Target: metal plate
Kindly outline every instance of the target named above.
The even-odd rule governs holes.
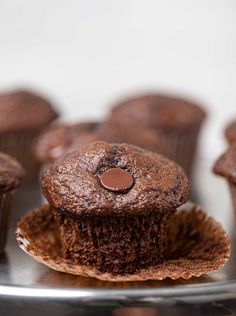
[[[201,158],[197,163],[193,187],[193,199],[201,205],[222,224],[231,237],[233,245],[231,258],[224,268],[211,275],[186,281],[155,281],[128,283],[115,283],[103,282],[89,278],[77,277],[53,271],[36,262],[19,249],[15,240],[14,233],[17,219],[24,213],[41,203],[41,199],[37,185],[26,186],[18,192],[14,201],[8,245],[5,254],[0,257],[0,315],[26,315],[34,310],[34,315],[42,315],[42,313],[53,315],[53,311],[58,315],[76,315],[85,313],[93,315],[115,315],[120,307],[138,305],[141,312],[144,305],[151,305],[155,310],[156,315],[161,315],[163,310],[166,316],[171,309],[170,315],[177,315],[182,314],[190,308],[196,311],[191,315],[201,315],[201,308],[216,311],[213,315],[224,315],[224,312],[234,315],[236,308],[234,301],[236,297],[236,267],[235,263],[236,254],[234,250],[234,218],[228,189],[224,181],[211,174],[211,161]],[[131,309],[127,311],[121,312],[126,315],[135,315]],[[145,312],[137,315],[146,315],[147,309]]]

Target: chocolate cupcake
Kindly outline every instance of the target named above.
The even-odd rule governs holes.
[[[214,173],[223,177],[227,180],[230,190],[232,198],[235,211],[235,216],[236,214],[236,143],[234,143],[225,153],[221,155],[215,163],[213,169]]]
[[[46,164],[54,161],[66,153],[67,153],[96,141],[102,141],[120,143],[126,142],[131,144],[135,144],[149,150],[154,150],[157,146],[159,139],[156,133],[150,130],[132,126],[128,131],[125,129],[120,129],[116,126],[107,122],[77,122],[79,123],[67,124],[59,124],[51,126],[42,133],[37,139],[34,145],[34,152],[37,159],[40,163]]]
[[[46,163],[51,162],[57,159],[68,151],[70,151],[70,148],[76,146],[80,147],[90,142],[91,137],[91,142],[97,138],[95,137],[99,137],[103,130],[103,124],[98,122],[80,122],[78,123],[57,124],[51,126],[40,134],[36,141],[34,145],[34,152],[37,159],[39,161],[42,163]]]
[[[20,164],[13,158],[7,154],[0,152],[0,200],[1,198],[0,205],[0,255],[4,250],[6,242],[8,224],[9,214],[12,196],[17,187],[20,185],[22,178],[24,174],[24,171]]]
[[[163,259],[166,248],[167,221],[177,208],[187,200],[189,195],[188,181],[182,169],[173,163],[162,157],[128,145],[114,145],[100,142],[70,154],[52,166],[43,174],[42,185],[44,194],[52,208],[56,221],[60,230],[62,247],[65,258],[73,259],[79,265],[92,266],[101,272],[124,273],[132,273],[139,268],[159,262]]]
[[[20,161],[26,170],[26,179],[34,179],[37,173],[39,165],[33,155],[31,146],[33,141],[43,129],[51,123],[57,116],[57,114],[50,103],[42,97],[28,91],[21,90],[23,91],[15,91],[3,94],[0,95],[0,150],[6,152],[15,157]]]
[[[205,111],[198,105],[190,101],[176,97],[166,95],[150,94],[148,95],[143,95],[127,99],[113,106],[110,118],[114,125],[118,125],[122,130],[122,126],[128,130],[129,127],[134,125],[140,127],[141,126],[156,132],[158,134],[159,140],[156,148],[156,152],[161,153],[174,160],[184,167],[187,173],[190,174],[194,159],[199,132],[203,121],[206,115]]]
[[[226,129],[225,130],[225,136],[229,144],[231,144],[235,142],[236,144],[236,120],[233,121],[227,125]]]
[[[56,270],[79,275],[94,277],[102,280],[117,281],[138,281],[150,279],[163,279],[169,277],[173,279],[188,278],[208,273],[217,269],[226,262],[230,253],[230,247],[229,242],[222,228],[212,219],[207,219],[206,214],[194,205],[180,211],[175,210],[181,205],[186,202],[189,196],[189,183],[184,171],[179,165],[163,156],[126,144],[111,144],[103,142],[96,142],[66,155],[49,166],[42,176],[42,187],[49,204],[40,206],[24,216],[18,224],[17,233],[17,239],[21,248],[40,262]]]

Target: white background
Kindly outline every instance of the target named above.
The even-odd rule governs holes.
[[[203,102],[209,111],[209,118],[202,139],[201,148],[204,154],[215,156],[223,149],[222,126],[236,114],[236,0],[115,0],[0,0],[0,88],[20,86],[31,86],[47,94],[54,100],[67,119],[98,117],[104,113],[110,102],[124,94],[141,89],[173,90],[193,97]]]

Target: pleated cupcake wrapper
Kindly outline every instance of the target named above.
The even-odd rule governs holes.
[[[0,195],[0,254],[3,253],[6,244],[8,228],[8,224],[10,212],[10,208],[12,196],[12,192],[7,192]]]
[[[49,161],[47,164],[46,162],[42,164],[39,169],[38,176],[38,182],[41,183],[43,174],[46,169],[47,171],[47,167],[48,168],[50,164]],[[41,200],[40,198],[42,204],[48,203],[47,202],[47,200],[44,195],[42,189],[41,185],[40,188],[40,196]]]
[[[177,212],[172,218],[169,224],[169,233],[168,244],[169,254],[163,262],[150,267],[141,269],[132,274],[122,274],[114,275],[110,273],[102,273],[91,266],[82,266],[74,264],[73,260],[63,258],[61,249],[59,233],[53,214],[48,205],[43,205],[25,215],[19,223],[16,234],[19,245],[25,252],[41,263],[55,270],[81,276],[87,276],[99,279],[99,280],[117,282],[155,280],[162,280],[166,278],[170,278],[174,280],[179,278],[188,279],[194,276],[198,277],[202,275],[215,271],[225,264],[230,255],[230,242],[223,229],[213,218],[207,217],[206,213],[195,205],[188,206]]]
[[[75,263],[79,265],[89,265],[91,262],[95,268],[102,271],[113,271],[125,273],[134,271],[137,265],[150,265],[159,261],[164,257],[167,244],[167,221],[170,216],[169,213],[163,214],[153,213],[138,215],[132,214],[132,216],[89,216],[77,218],[65,216],[59,210],[53,210],[56,222],[60,232],[59,237],[62,246],[64,257],[68,259],[72,259],[76,258]]]
[[[199,131],[200,133],[200,125],[187,130],[185,133],[173,133],[167,132],[158,129],[158,133],[160,137],[157,150],[164,155],[180,164],[184,169],[189,176],[191,173],[194,161],[197,146]]]
[[[21,131],[11,132],[0,134],[0,150],[9,154],[16,158],[23,165],[26,170],[26,180],[35,180],[39,169],[39,164],[34,157],[32,151],[32,143],[37,136],[41,130],[34,130],[30,131]]]

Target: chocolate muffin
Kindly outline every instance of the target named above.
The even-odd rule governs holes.
[[[155,152],[161,153],[174,160],[183,166],[187,173],[190,174],[195,154],[198,137],[201,125],[206,115],[205,111],[198,105],[190,101],[177,97],[165,95],[153,94],[148,94],[129,98],[113,106],[111,113],[110,118],[114,125],[118,125],[122,130],[122,126],[126,126],[127,130],[131,126],[135,125],[144,127],[156,132],[160,138]]]
[[[53,121],[58,116],[49,102],[42,97],[34,93],[27,91],[22,90],[18,91],[14,91],[6,93],[0,95],[0,150],[4,151],[17,158],[22,164],[27,171],[26,175],[27,179],[34,179],[37,174],[39,165],[33,155],[31,146],[33,141],[41,131]]]
[[[130,130],[116,128],[117,126],[107,122],[79,122],[72,124],[59,124],[51,126],[39,136],[34,145],[34,152],[38,161],[45,164],[46,163],[54,161],[64,154],[96,141],[102,141],[120,143],[127,142],[151,150],[157,147],[158,140],[159,140],[158,136],[150,130],[146,129],[138,128],[134,126],[128,129]]]
[[[213,169],[214,173],[223,177],[226,178],[229,186],[232,198],[235,211],[235,216],[236,214],[236,143],[234,143],[225,153],[221,155],[215,163]]]
[[[87,143],[87,139],[91,137],[91,142],[96,139],[97,134],[100,134],[103,129],[102,123],[98,122],[94,122],[90,122],[68,123],[52,125],[47,129],[40,134],[36,141],[34,145],[34,150],[37,160],[43,163],[54,161],[64,154],[69,151],[71,147],[76,146],[82,146]]]
[[[236,120],[233,121],[227,125],[226,129],[225,130],[225,136],[229,144],[231,144],[235,142],[236,142]]]
[[[160,155],[149,152],[128,144],[111,144],[104,142],[96,142],[66,155],[52,164],[44,173],[42,179],[42,187],[60,232],[60,240],[64,257],[81,266],[92,267],[102,273],[122,274],[133,273],[139,269],[156,264],[162,261],[165,255],[167,244],[167,222],[179,206],[186,202],[189,196],[189,184],[183,169],[175,163]]]
[[[7,154],[0,152],[0,210],[0,255],[4,250],[6,242],[8,223],[9,214],[11,201],[13,193],[20,184],[24,174],[24,171],[20,164],[13,158]]]

